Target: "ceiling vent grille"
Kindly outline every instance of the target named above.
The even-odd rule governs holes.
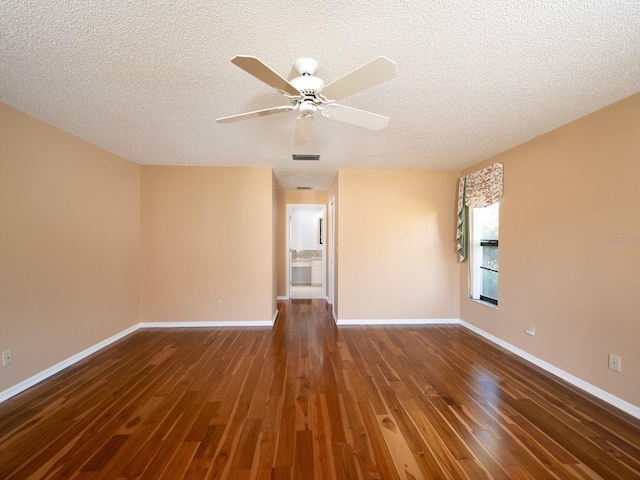
[[[317,161],[321,158],[319,154],[292,154],[292,159],[295,161]]]
[[[312,187],[308,186],[297,186],[296,189],[299,190],[312,190]]]

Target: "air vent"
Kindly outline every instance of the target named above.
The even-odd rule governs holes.
[[[299,190],[312,190],[312,187],[308,186],[297,186],[296,189]]]
[[[321,158],[319,154],[293,154],[291,158],[295,161],[317,161]]]

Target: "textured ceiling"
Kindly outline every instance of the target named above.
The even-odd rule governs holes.
[[[326,190],[338,168],[429,169],[459,170],[640,91],[640,0],[464,0],[350,1],[346,0],[261,2],[242,0],[141,1],[1,0],[0,5],[0,100],[128,159],[143,164],[273,166],[281,189],[307,186]],[[216,124],[215,118],[289,103],[283,96],[229,62],[235,54],[255,55],[287,79],[294,77],[293,63],[300,57],[312,57],[320,64],[316,75],[329,82],[382,54],[398,64],[397,78],[347,98],[339,103],[392,117],[388,128],[375,132],[317,116],[311,142],[300,149],[292,146],[296,111],[229,124]],[[320,162],[292,162],[291,153],[320,153]]]

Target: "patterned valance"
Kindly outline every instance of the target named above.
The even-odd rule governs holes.
[[[503,164],[499,163],[494,164],[460,178],[458,188],[457,217],[456,246],[460,262],[464,261],[466,257],[466,213],[465,206],[476,207],[485,207],[490,205],[499,201],[503,194]]]

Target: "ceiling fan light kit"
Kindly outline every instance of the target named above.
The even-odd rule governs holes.
[[[295,110],[299,110],[294,135],[294,145],[302,145],[308,142],[311,136],[314,114],[319,110],[324,117],[373,130],[379,130],[387,126],[390,118],[380,115],[337,104],[335,100],[348,96],[394,78],[397,74],[396,64],[385,57],[379,57],[326,85],[322,79],[314,76],[317,69],[317,62],[310,58],[300,58],[294,64],[300,76],[288,81],[278,74],[256,57],[237,55],[231,62],[278,91],[290,100],[291,105],[275,107],[216,119],[220,123],[230,123],[247,119]]]

